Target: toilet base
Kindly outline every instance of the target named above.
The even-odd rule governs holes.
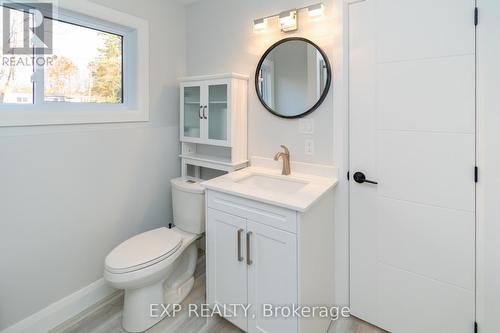
[[[171,304],[180,304],[189,294],[193,288],[194,284],[194,277],[191,277],[191,278],[177,287],[177,288],[169,290],[166,290],[165,295],[165,302]]]
[[[137,289],[125,290],[124,307],[122,317],[122,327],[128,332],[142,332],[158,323],[163,318],[159,316],[162,310],[160,304],[164,304],[163,293],[163,280],[153,285]],[[150,312],[151,310],[151,304],[156,304],[155,309],[159,309],[158,317],[152,317]]]
[[[160,304],[180,304],[189,294],[193,288],[195,279],[191,277],[183,283],[169,290],[165,290],[163,281],[154,285],[134,290],[125,290],[125,295],[123,312],[122,317],[122,327],[128,332],[143,332],[160,322],[165,316],[160,316],[164,310]],[[151,310],[151,304],[154,304],[154,314],[159,317],[152,317],[150,312]]]
[[[162,304],[166,307],[169,304],[179,304],[186,298],[193,288],[194,284],[194,276],[197,260],[197,248],[196,243],[192,242],[183,250],[181,254],[171,265],[169,270],[164,272],[165,276],[160,281],[150,285],[138,284],[136,288],[125,288],[125,292],[124,307],[122,317],[122,327],[128,332],[136,333],[145,331],[159,322],[167,316],[162,316],[164,308]],[[155,281],[152,277],[149,281]]]

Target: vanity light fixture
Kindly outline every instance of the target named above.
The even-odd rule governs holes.
[[[255,19],[254,22],[254,32],[260,32],[264,31],[267,27],[267,18],[261,18],[259,19]]]
[[[309,17],[318,17],[323,16],[324,12],[324,4],[320,3],[319,4],[315,4],[307,7]]]
[[[298,19],[299,11],[307,9],[309,17],[314,18],[320,17],[324,15],[324,3],[318,3],[308,6],[284,11],[278,14],[275,14],[260,18],[254,20],[254,32],[257,33],[264,32],[267,28],[268,22],[270,18],[278,17],[280,27],[282,32],[290,32],[298,30]]]
[[[279,21],[280,23],[281,31],[286,32],[296,31],[298,28],[297,20],[298,16],[298,11],[296,10],[292,10],[290,11],[286,11],[279,14]]]

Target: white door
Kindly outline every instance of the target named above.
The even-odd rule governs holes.
[[[297,263],[297,239],[295,234],[280,230],[258,223],[247,221],[247,245],[248,253],[247,257],[248,271],[248,301],[252,306],[248,321],[248,333],[296,333],[298,329],[298,322],[296,317],[291,316],[287,318],[279,312],[277,316],[266,316],[263,306],[267,304],[284,306],[292,309],[293,304],[298,304]]]
[[[350,182],[350,297],[352,314],[394,333],[473,333],[475,286],[475,187],[474,176],[475,154],[475,51],[474,0],[363,0],[349,3]],[[379,184],[355,182],[353,175],[361,182],[363,178],[362,172],[365,178]]]
[[[225,318],[246,332],[247,326],[247,319],[242,311],[235,313],[231,313],[232,305],[237,304],[247,305],[247,267],[245,249],[246,220],[242,218],[228,214],[209,208],[207,211],[207,229],[206,233],[207,239],[207,300],[209,304],[220,306],[227,305],[226,312],[231,314]],[[239,306],[238,310],[242,310]]]

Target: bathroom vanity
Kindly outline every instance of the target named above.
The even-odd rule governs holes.
[[[289,310],[293,312],[294,305],[313,306],[332,306],[333,272],[333,189],[337,182],[334,167],[309,165],[299,163],[292,165],[292,175],[282,177],[279,163],[264,159],[253,159],[251,167],[202,183],[206,189],[207,283],[207,300],[210,305],[220,307],[226,304],[226,319],[247,332],[266,332],[270,333],[295,332],[326,332],[330,318],[301,318],[292,315],[287,316]],[[233,309],[232,304],[250,305],[247,316],[241,307]]]

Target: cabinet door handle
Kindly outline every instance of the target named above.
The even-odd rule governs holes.
[[[203,119],[203,115],[202,112],[203,106],[200,105],[199,116],[200,119]]]
[[[206,112],[208,107],[206,106],[204,106],[203,109],[203,118],[205,119],[209,119],[207,117],[207,113]]]
[[[243,229],[239,229],[237,232],[237,257],[239,262],[242,262],[244,259],[241,254],[241,235],[244,231]]]
[[[246,235],[247,254],[247,265],[252,265],[253,263],[254,262],[250,259],[251,245],[251,238],[252,232],[248,232]]]

